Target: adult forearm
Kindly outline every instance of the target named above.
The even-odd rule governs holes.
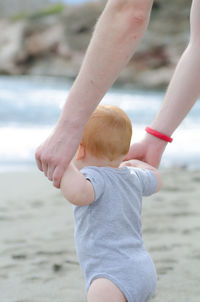
[[[181,122],[188,113],[196,101],[200,93],[200,36],[199,32],[200,26],[200,0],[193,0],[192,3],[190,15],[190,41],[188,46],[182,56],[178,64],[169,86],[163,103],[159,112],[152,124],[155,129],[165,133],[171,135]]]
[[[200,94],[200,36],[199,32],[200,26],[200,0],[193,0],[192,3],[190,19],[191,27],[191,32],[189,45],[183,54],[175,70],[175,72],[171,80],[163,102],[159,111],[151,125],[151,127],[167,135],[171,135],[188,113]],[[146,133],[145,138],[140,142],[133,145],[130,150],[128,155],[126,156],[126,160],[133,159],[133,158],[142,160],[150,164],[155,167],[158,167],[163,153],[168,143],[150,134]]]
[[[107,91],[112,85],[118,76],[120,72],[131,58],[148,24],[150,12],[152,4],[152,0],[110,0],[107,4],[97,24],[78,76],[72,87],[62,113],[59,124],[72,119],[72,122],[80,127],[84,125],[88,118]]]
[[[156,117],[151,126],[155,129],[164,133],[170,136],[179,125],[188,113],[196,101],[200,93],[200,54],[199,52],[200,48],[200,44],[194,44],[190,43],[179,62],[176,69],[169,86],[163,103],[159,112]]]

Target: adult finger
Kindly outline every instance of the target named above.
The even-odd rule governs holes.
[[[35,158],[37,165],[37,166],[41,172],[42,170],[43,172],[41,157],[40,147],[38,148],[37,149],[35,153]]]
[[[65,168],[62,166],[57,166],[54,171],[53,176],[53,184],[56,188],[60,188],[61,179],[65,171]]]
[[[48,165],[47,176],[50,181],[53,181],[53,177],[54,171],[56,167],[57,166],[50,164],[52,165]]]
[[[44,172],[45,176],[47,176],[48,166],[43,160],[42,165],[42,171]]]

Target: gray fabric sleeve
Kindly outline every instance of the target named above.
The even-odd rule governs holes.
[[[94,201],[98,200],[98,199],[104,191],[104,187],[105,185],[103,176],[97,169],[93,168],[86,167],[81,170],[81,172],[91,183],[93,187],[95,195],[95,199]]]
[[[137,176],[141,184],[142,188],[142,192],[143,196],[149,196],[155,193],[157,186],[157,182],[156,175],[151,170],[138,168],[134,168],[135,173]]]

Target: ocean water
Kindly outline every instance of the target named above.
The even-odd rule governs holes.
[[[89,2],[94,2],[99,0],[61,0],[61,2],[68,4],[79,4]],[[59,2],[56,0],[51,0],[51,2]]]
[[[37,146],[44,141],[46,137],[50,134],[58,118],[72,83],[68,83],[65,79],[42,77],[0,77],[0,170],[27,168],[35,164],[34,153]],[[160,106],[164,96],[164,92],[145,91],[118,89],[111,89],[103,99],[101,103],[113,104],[118,106],[125,110],[131,119],[133,126],[133,137],[132,141],[138,141],[144,136],[144,129],[146,125],[150,124]],[[162,160],[161,166],[186,166],[190,168],[200,168],[200,101],[198,101],[190,113],[173,135],[174,142],[168,145]]]

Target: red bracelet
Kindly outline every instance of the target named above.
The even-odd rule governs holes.
[[[164,134],[151,128],[147,126],[145,129],[147,133],[148,133],[158,138],[167,142],[170,142],[170,144],[173,140],[171,137]]]

